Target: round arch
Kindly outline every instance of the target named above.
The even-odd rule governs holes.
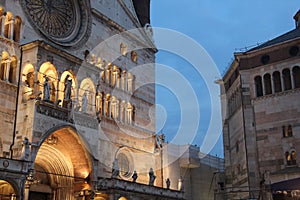
[[[40,141],[36,150],[35,158],[33,158],[34,162],[34,183],[30,190],[30,196],[39,195],[44,195],[45,198],[67,199],[73,199],[84,190],[91,190],[91,178],[93,177],[92,172],[93,167],[91,156],[84,140],[79,135],[74,127],[65,125],[66,126],[58,126],[48,131]]]
[[[71,99],[75,100],[76,102],[77,94],[77,84],[78,86],[77,80],[75,74],[71,71],[67,70],[62,73],[60,78],[59,89],[58,99],[62,100],[63,102],[64,98],[64,94],[65,84],[66,81],[71,79],[72,81],[71,95]]]
[[[58,76],[56,68],[53,64],[49,62],[44,62],[40,67],[38,75],[39,91],[43,91],[43,86],[45,81],[45,77],[47,77],[49,79],[50,87],[50,100],[54,102],[55,102],[56,98],[56,93]]]
[[[11,182],[10,182],[3,177],[0,177],[0,194],[1,198],[10,199],[14,200],[18,197],[16,196],[20,196],[20,194],[17,189],[17,184],[15,184]]]
[[[81,111],[84,112],[91,114],[95,113],[95,101],[96,91],[95,86],[93,82],[90,78],[84,78],[86,79],[82,80],[79,89],[78,94],[79,102],[81,106]],[[87,106],[85,109],[83,103],[84,105],[83,98],[85,96],[86,96],[87,102]]]

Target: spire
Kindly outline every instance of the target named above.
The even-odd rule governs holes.
[[[148,23],[150,23],[150,0],[133,0],[133,2],[137,15],[142,26],[143,26]]]
[[[296,14],[295,14],[293,18],[294,18],[296,26],[296,28],[299,28],[300,26],[300,10],[298,10]]]

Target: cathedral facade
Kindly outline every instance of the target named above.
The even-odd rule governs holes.
[[[0,43],[2,52],[0,74],[1,115],[0,154],[0,177],[1,199],[59,199],[63,200],[72,199],[122,200],[131,199],[183,199],[183,193],[178,182],[180,176],[172,175],[174,179],[169,178],[162,161],[163,153],[155,132],[155,54],[157,50],[153,42],[149,16],[150,0],[102,0],[98,1],[80,0],[36,0],[2,1],[0,9]]]
[[[220,82],[221,86],[221,97],[224,127],[223,132],[224,143],[225,175],[226,175],[225,188],[226,199],[299,199],[299,178],[300,174],[299,155],[300,147],[299,143],[300,137],[299,133],[300,129],[300,59],[299,55],[300,41],[299,11],[294,17],[296,28],[280,36],[247,51],[234,54],[234,60],[226,73]]]

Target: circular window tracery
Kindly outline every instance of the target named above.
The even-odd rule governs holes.
[[[131,177],[133,172],[133,164],[132,160],[128,154],[128,152],[119,152],[117,156],[118,163],[120,174],[121,177],[127,179]]]
[[[90,21],[89,11],[90,7],[88,2],[83,0],[21,0],[22,6],[30,22],[34,28],[38,29],[40,33],[50,40],[55,43],[63,46],[74,47],[75,43],[78,46],[84,42],[89,37],[90,33]]]

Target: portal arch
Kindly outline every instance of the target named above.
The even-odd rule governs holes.
[[[34,162],[34,181],[30,188],[30,192],[29,196],[39,195],[43,195],[43,197],[50,199],[63,199],[70,200],[76,198],[76,195],[80,195],[85,190],[91,190],[92,186],[93,169],[92,158],[87,146],[84,140],[80,136],[75,128],[69,125],[61,125],[63,126],[58,126],[51,129],[46,132],[37,145],[34,155],[32,159]]]

